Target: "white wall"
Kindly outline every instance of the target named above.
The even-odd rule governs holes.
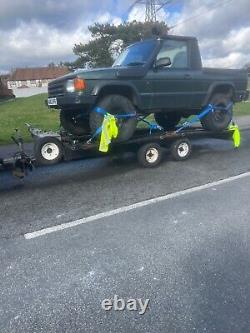
[[[48,88],[46,87],[32,87],[30,88],[16,88],[12,89],[16,97],[27,97],[39,94],[46,93]]]
[[[9,89],[14,89],[16,88],[25,86],[30,87],[47,87],[49,82],[52,81],[49,79],[45,79],[47,80],[33,80],[15,81],[8,81],[7,84]]]

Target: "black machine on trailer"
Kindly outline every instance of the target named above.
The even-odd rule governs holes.
[[[18,151],[14,153],[11,157],[5,158],[0,158],[0,171],[11,171],[13,175],[21,179],[22,179],[26,176],[28,172],[33,170],[34,166],[34,158],[26,153],[24,149],[23,139],[18,130],[17,128],[16,131],[16,135],[11,137],[13,141],[18,147]]]

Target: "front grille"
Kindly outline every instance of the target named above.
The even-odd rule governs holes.
[[[51,97],[63,96],[65,92],[64,85],[65,81],[64,80],[62,81],[53,81],[49,83],[48,88],[48,96]]]

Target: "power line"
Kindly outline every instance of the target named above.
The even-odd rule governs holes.
[[[157,8],[156,12],[157,12],[164,7],[170,3],[174,1],[172,0],[167,0],[169,1],[165,1],[161,6]]]
[[[205,15],[209,12],[214,10],[215,9],[225,5],[233,1],[234,0],[229,0],[225,1],[223,3],[217,4],[214,6],[210,8],[205,12],[207,13],[201,13],[190,17],[170,27],[169,30],[171,30],[176,27],[185,23],[193,20],[200,17]]]
[[[148,22],[156,22],[157,20],[157,12],[165,6],[174,1],[175,0],[170,0],[166,1],[162,0],[138,0],[134,1],[130,7],[129,6],[128,12],[132,10],[136,5],[141,4],[145,5],[145,21]]]

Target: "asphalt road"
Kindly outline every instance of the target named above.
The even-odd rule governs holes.
[[[25,180],[24,184],[7,173],[1,174],[0,195],[1,216],[0,221],[1,238],[9,239],[17,237],[25,233],[73,220],[144,200],[227,177],[250,170],[250,157],[249,153],[250,143],[250,131],[244,131],[241,149],[235,152],[230,141],[206,140],[196,142],[193,154],[189,160],[184,162],[178,162],[172,161],[170,156],[166,155],[166,160],[156,169],[143,169],[138,166],[136,159],[132,156],[119,162],[114,162],[109,158],[89,159],[65,163],[52,167],[46,167],[38,169]]]
[[[243,173],[250,170],[250,132],[244,131],[242,149],[235,151],[229,142],[209,140],[196,143],[192,157],[183,163],[171,161],[170,157],[156,169],[150,170],[140,169],[133,157],[118,163],[112,162],[109,158],[78,161],[62,164],[54,167],[38,169],[22,184],[5,174],[1,174],[0,193],[1,216],[0,221],[1,234],[0,243],[0,332],[172,332],[248,332],[250,323],[249,311],[250,257],[249,208],[250,176],[224,184],[190,193],[73,228],[29,240],[24,239],[24,234],[145,200]],[[149,308],[143,316],[134,311],[104,311],[101,306],[102,300],[115,295],[125,299],[134,298],[150,299]]]

